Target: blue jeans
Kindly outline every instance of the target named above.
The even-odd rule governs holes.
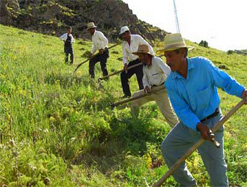
[[[198,149],[199,153],[201,156],[205,166],[210,176],[211,186],[216,186],[218,187],[223,186],[228,186],[228,179],[226,174],[227,166],[225,162],[224,153],[224,139],[223,141],[224,136],[223,132],[225,131],[223,125],[215,134],[215,138],[220,144],[220,148],[216,148],[214,144],[206,140]],[[189,128],[180,122],[175,126],[162,143],[161,148],[164,159],[169,168],[191,147],[198,141],[201,137],[200,133],[193,130]],[[178,183],[182,186],[192,186],[196,185],[196,181],[188,170],[184,161],[177,170],[173,174],[173,176]],[[203,122],[203,124],[208,126],[211,130],[223,116],[220,112],[218,115]]]

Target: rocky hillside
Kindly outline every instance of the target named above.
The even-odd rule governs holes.
[[[138,19],[137,16],[132,13],[127,4],[120,0],[0,0],[0,23],[6,25],[11,25],[22,29],[35,31],[58,36],[65,32],[66,28],[68,25],[73,27],[73,32],[76,37],[84,38],[88,38],[90,37],[86,29],[86,24],[91,21],[94,21],[99,30],[103,31],[110,40],[111,41],[116,41],[120,27],[128,24],[133,33],[137,33],[140,34],[151,42],[157,39],[162,40],[167,33],[160,29]]]

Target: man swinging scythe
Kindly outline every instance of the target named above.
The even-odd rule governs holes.
[[[163,51],[166,58],[166,61],[172,72],[168,77],[165,84],[167,91],[173,107],[177,115],[181,121],[175,126],[165,139],[162,144],[161,148],[164,159],[170,169],[176,161],[185,154],[187,150],[201,138],[205,140],[211,140],[211,131],[220,121],[224,119],[219,107],[220,99],[216,88],[221,88],[229,94],[234,95],[240,98],[243,98],[243,103],[247,104],[247,90],[235,80],[226,73],[215,67],[211,61],[202,57],[187,58],[188,47],[180,33],[175,34],[167,35],[165,38]],[[198,150],[202,158],[210,177],[211,185],[214,186],[228,186],[229,184],[226,172],[227,168],[224,156],[224,127],[221,125],[215,133],[215,139],[221,144],[220,148],[215,147],[213,144],[207,141],[198,148]],[[183,159],[181,165],[174,171],[173,176],[178,183],[183,186],[195,186],[196,182],[187,168]],[[154,186],[160,186],[160,183]]]

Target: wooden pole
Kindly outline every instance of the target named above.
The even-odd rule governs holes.
[[[108,78],[112,76],[120,73],[124,71],[124,69],[120,70],[119,70],[113,73],[100,78],[98,78],[98,81]],[[127,68],[127,71],[138,66],[142,65],[142,63],[137,63],[139,64],[136,64]],[[157,57],[161,57],[164,55],[161,55]]]
[[[201,138],[201,139],[192,146],[181,158],[177,160],[161,179],[152,186],[157,187],[158,187],[162,185],[171,174],[184,162],[186,158],[190,156],[205,140]],[[212,130],[213,133],[215,133],[230,117],[240,108],[244,105],[245,99],[243,99],[233,108],[217,123]]]
[[[79,67],[91,59],[86,59],[86,60],[77,65],[77,66],[73,73],[75,73]],[[113,48],[119,44],[117,43],[113,45],[108,48],[109,49]],[[99,52],[94,55],[93,56],[92,58],[98,55],[99,53]]]
[[[115,103],[111,105],[112,109],[117,106],[131,101],[144,97],[145,97],[161,90],[165,89],[164,85],[159,85],[161,86],[154,87],[150,92],[146,93],[145,93],[142,95],[141,95],[134,97],[121,101]]]
[[[120,70],[119,70],[113,73],[100,78],[97,80],[102,80],[108,78],[112,76],[120,73],[124,71],[124,69]],[[136,64],[127,68],[127,70],[129,70],[138,66],[142,65],[142,63],[137,63],[139,64]]]

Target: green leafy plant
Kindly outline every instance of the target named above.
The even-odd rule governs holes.
[[[63,44],[58,38],[50,36],[25,31],[0,25],[0,43],[2,44],[0,54],[0,186],[129,186],[145,186],[145,178],[150,185],[160,178],[168,169],[163,160],[160,150],[161,143],[170,130],[169,126],[154,103],[150,103],[141,108],[139,119],[133,119],[130,113],[129,104],[111,110],[111,103],[118,101],[122,93],[119,75],[113,76],[107,81],[102,81],[104,89],[100,87],[97,81],[89,78],[88,73],[88,64],[82,65],[74,75],[75,66],[69,66],[64,63]],[[246,125],[246,113],[243,107],[225,126],[225,153],[228,166],[228,174],[231,186],[242,186],[246,185],[247,158],[245,154],[247,150],[246,132],[242,130]],[[196,48],[189,53],[189,57],[197,55],[208,57],[217,65],[225,65],[229,69],[224,69],[242,84],[247,85],[246,75],[247,57],[242,55],[234,54],[228,55],[224,52],[213,49],[202,47],[187,40],[188,45],[192,45]],[[187,161],[189,168],[200,186],[209,185],[209,179],[198,153],[194,153]],[[108,69],[113,72],[122,68],[122,57],[121,44],[110,51],[110,57],[107,63]],[[81,50],[89,51],[91,47],[91,41],[86,40],[74,43],[75,59],[75,64],[79,63],[85,59]],[[232,108],[240,99],[228,95],[219,90],[222,101],[221,108],[224,114]],[[131,91],[139,90],[135,77],[130,79]],[[95,72],[97,78],[102,76],[99,63],[96,66]],[[166,184],[172,186],[177,184],[171,176]]]

